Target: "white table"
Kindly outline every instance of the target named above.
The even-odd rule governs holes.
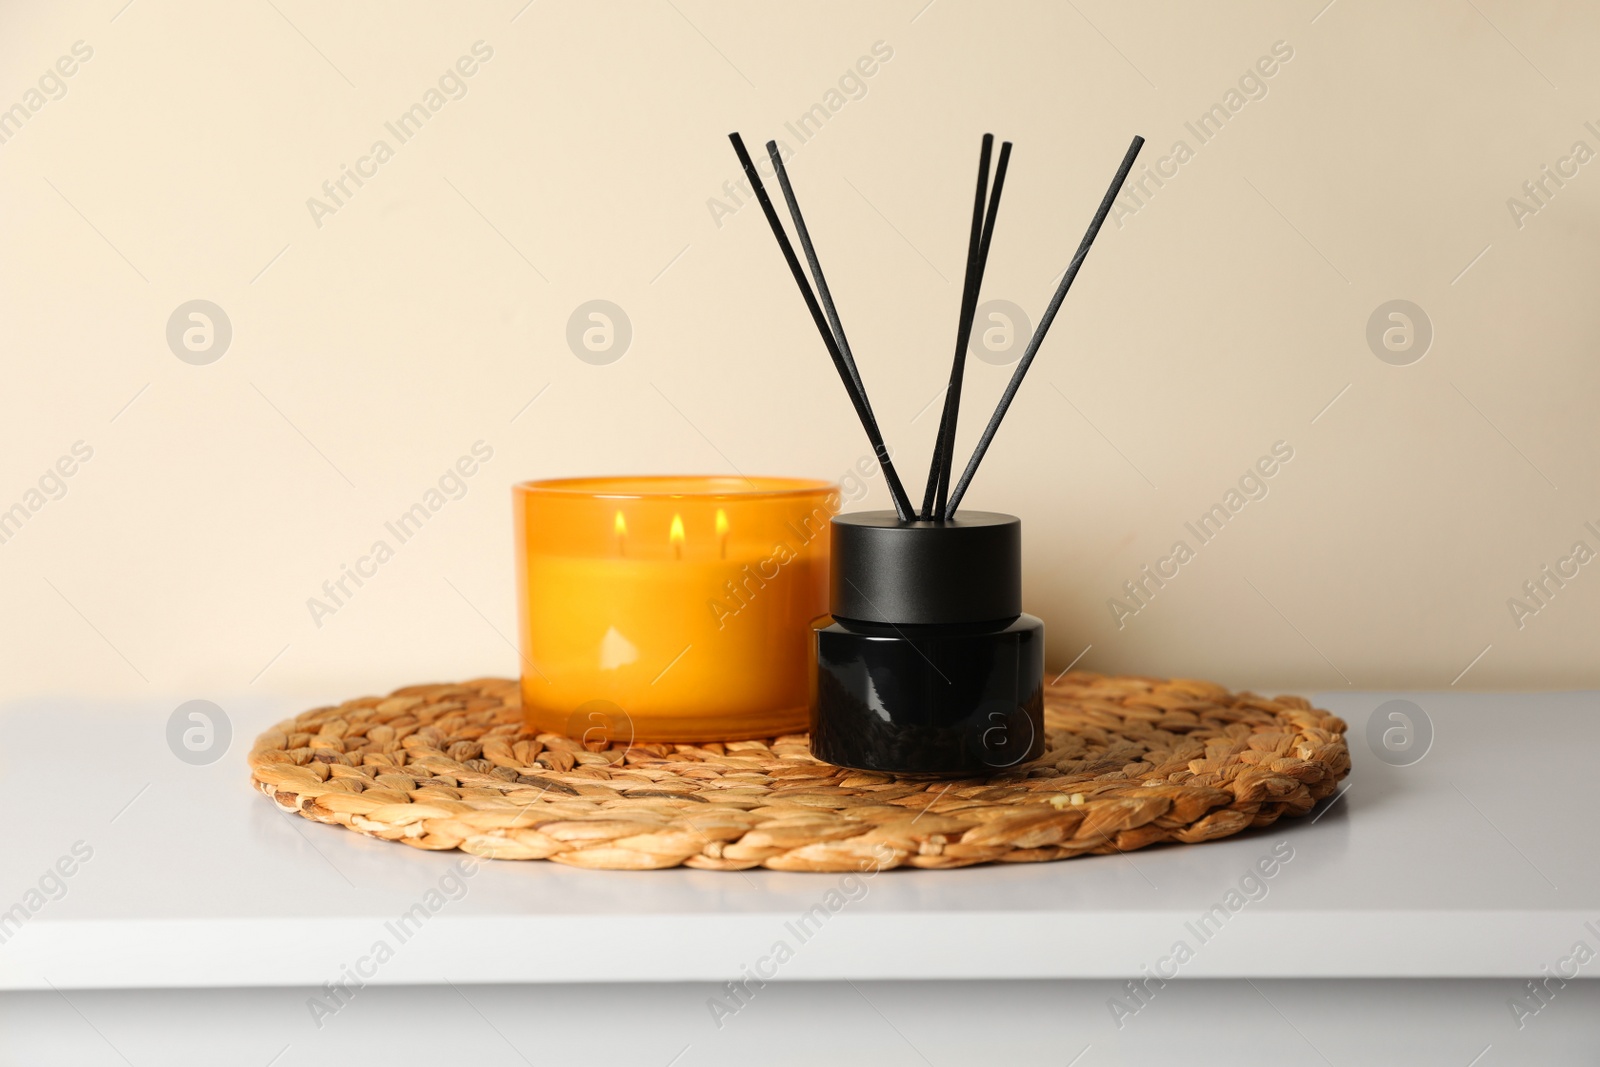
[[[545,863],[492,863],[408,849],[284,815],[249,787],[242,757],[256,731],[299,708],[255,699],[228,702],[233,747],[218,763],[191,767],[167,750],[166,721],[178,700],[114,706],[43,700],[0,707],[0,795],[6,797],[0,935],[0,1061],[85,1063],[320,1063],[392,1042],[416,1055],[474,1055],[474,1062],[815,1062],[820,1057],[912,1064],[974,1062],[997,1052],[1082,1067],[1209,1049],[1220,1063],[1272,1049],[1282,1063],[1593,1063],[1600,1013],[1600,960],[1565,963],[1580,942],[1600,953],[1600,839],[1582,783],[1600,739],[1600,695],[1333,694],[1314,698],[1349,720],[1355,769],[1342,796],[1305,818],[1215,843],[1045,864],[857,876],[698,872],[587,872]],[[1419,763],[1392,767],[1369,749],[1364,728],[1374,708],[1393,696],[1411,700],[1431,717],[1436,739]],[[1510,1006],[1529,980],[1576,967],[1579,979],[1552,989],[1518,1016]],[[730,992],[724,982],[771,975]],[[1256,865],[1276,857],[1270,879]]]

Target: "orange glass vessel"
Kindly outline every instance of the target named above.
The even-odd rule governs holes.
[[[768,477],[680,476],[626,476],[529,481],[514,487],[522,699],[530,726],[592,741],[723,741],[805,732],[808,725],[811,620],[827,612],[829,521],[840,505],[837,486],[825,481]]]

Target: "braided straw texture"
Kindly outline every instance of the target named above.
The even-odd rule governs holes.
[[[259,736],[249,757],[254,783],[284,811],[424,849],[453,849],[495,859],[546,859],[576,867],[635,870],[681,866],[718,870],[850,871],[893,867],[952,868],[994,861],[1029,862],[1138,849],[1161,842],[1200,843],[1309,812],[1351,768],[1343,721],[1293,695],[1267,699],[1202,681],[1103,676],[1076,671],[1047,688],[1047,751],[1041,758],[983,779],[940,780],[840,769],[811,758],[804,735],[706,745],[580,743],[560,735],[525,732],[516,683],[502,678],[413,687],[304,712]]]

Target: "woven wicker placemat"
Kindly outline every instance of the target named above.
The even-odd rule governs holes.
[[[1293,695],[1267,699],[1202,681],[1103,676],[1077,671],[1047,687],[1047,751],[1041,758],[984,779],[931,779],[840,769],[811,758],[804,735],[720,744],[583,744],[560,735],[525,733],[516,682],[500,679],[417,686],[305,712],[260,735],[249,756],[253,782],[284,811],[425,849],[453,849],[495,859],[546,859],[576,867],[635,870],[678,866],[720,870],[854,871],[895,867],[950,868],[995,861],[1042,861],[1137,849],[1161,842],[1199,843],[1308,812],[1351,768],[1343,721]]]

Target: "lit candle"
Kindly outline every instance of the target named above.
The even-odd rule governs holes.
[[[515,486],[524,709],[535,728],[566,733],[574,711],[594,700],[611,701],[627,714],[635,740],[708,741],[770,736],[806,730],[810,671],[810,621],[827,612],[828,521],[839,505],[837,491],[830,483],[792,479],[643,477],[570,479]],[[642,531],[667,529],[667,536],[652,543]],[[624,499],[634,533],[630,538],[618,499]]]

